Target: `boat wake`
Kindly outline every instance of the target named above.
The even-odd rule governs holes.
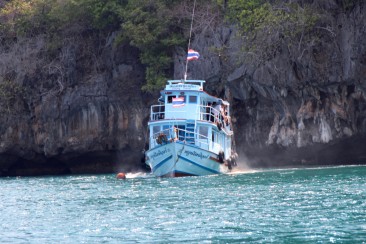
[[[154,177],[151,173],[141,172],[134,172],[132,173],[126,173],[126,177],[127,179],[142,178],[149,178]]]
[[[254,173],[258,172],[258,170],[251,169],[251,168],[242,167],[238,166],[240,167],[233,168],[229,174],[239,174]]]

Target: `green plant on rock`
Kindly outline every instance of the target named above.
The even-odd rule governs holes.
[[[112,26],[116,28],[120,25],[121,21],[119,10],[123,5],[121,0],[110,0],[106,1],[92,0],[66,0],[62,1],[56,0],[10,0],[3,4],[0,10],[0,32],[2,32],[7,36],[17,37],[24,36],[32,36],[40,34],[62,34],[62,30],[64,30],[77,25],[81,28],[87,29],[94,28],[99,29],[108,28]]]
[[[172,10],[178,1],[174,0],[159,0],[155,1],[143,0],[134,1],[130,0],[123,11],[123,18],[121,39],[138,48],[141,52],[140,61],[146,65],[146,77],[147,83],[142,90],[151,91],[159,89],[164,85],[167,77],[171,75],[172,65],[172,54],[175,47],[185,44],[181,28]]]
[[[28,21],[29,21],[28,16],[32,16],[35,8],[32,8],[32,1],[17,0],[13,0],[6,3],[0,10],[0,15],[1,23],[0,27],[2,32],[6,34],[11,36],[15,36],[19,34],[25,30],[29,24]]]
[[[240,27],[242,32],[247,32],[255,30],[256,26],[261,23],[263,17],[262,15],[263,11],[259,11],[264,5],[265,1],[261,0],[239,0],[237,1],[228,1],[228,8],[227,15],[228,19],[235,22]]]
[[[109,0],[105,1],[95,0],[67,0],[63,1],[51,0],[46,1],[54,1],[50,10],[48,14],[50,19],[54,20],[63,27],[67,28],[73,25],[79,25],[84,27],[87,29],[99,29],[118,28],[121,22],[121,10],[124,6],[126,1],[120,0]]]
[[[300,5],[297,3],[288,3],[281,1],[277,2],[273,1],[272,3],[260,0],[251,0],[247,1],[244,0],[240,1],[229,1],[227,18],[237,24],[240,33],[245,39],[245,50],[255,53],[263,60],[270,59],[274,54],[281,44],[286,43],[286,44],[300,47],[304,42],[304,37],[314,28],[316,23],[319,18],[319,14],[308,5]]]
[[[32,37],[38,35],[44,35],[47,39],[48,55],[56,57],[63,44],[63,40],[69,36],[78,33],[82,39],[84,33],[105,36],[112,32],[120,32],[116,43],[126,43],[139,49],[141,62],[146,68],[146,84],[142,90],[151,91],[161,89],[167,78],[172,76],[173,66],[172,56],[177,46],[186,46],[187,39],[184,35],[184,29],[190,25],[190,15],[184,14],[188,5],[189,10],[194,1],[183,2],[179,0],[77,0],[9,0],[1,3],[0,12],[0,35],[2,43],[6,42],[6,37],[10,44],[19,37]],[[217,2],[210,0],[202,0],[197,3],[213,4],[216,6]]]

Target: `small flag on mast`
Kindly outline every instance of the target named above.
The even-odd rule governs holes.
[[[189,49],[188,52],[187,60],[190,61],[194,60],[198,60],[200,56],[198,52],[192,49]]]

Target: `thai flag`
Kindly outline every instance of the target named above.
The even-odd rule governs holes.
[[[189,61],[194,60],[198,60],[200,56],[198,52],[192,49],[189,49],[188,52],[187,60]]]
[[[185,101],[184,97],[176,97],[178,98],[174,98],[172,99],[173,107],[181,107],[185,105]]]

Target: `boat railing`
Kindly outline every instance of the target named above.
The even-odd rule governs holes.
[[[197,118],[196,119],[204,121],[212,122],[216,124],[229,124],[229,119],[226,115],[225,117],[220,113],[222,112],[217,110],[211,106],[206,106],[202,105],[200,106],[199,107],[199,113]],[[165,109],[165,105],[152,105],[151,108],[151,113],[150,120],[154,121],[158,120],[169,119],[174,119],[172,118],[166,118],[165,113],[166,113]],[[175,114],[179,114],[186,115],[184,114],[188,111],[175,111],[174,110]]]
[[[199,106],[201,107],[200,114],[200,120],[207,121],[214,123],[217,125],[225,128],[231,130],[230,123],[231,123],[230,118],[229,116],[224,116],[221,112],[211,106]]]
[[[187,129],[181,129],[176,127],[172,128],[165,129],[153,134],[150,138],[150,148],[153,148],[159,145],[161,145],[169,143],[175,141],[180,141],[186,143],[193,144],[202,148],[209,149],[209,137],[199,133],[186,130]],[[193,136],[188,136],[186,135],[190,135],[193,134]],[[188,139],[190,139],[195,139],[192,141]]]
[[[200,111],[200,120],[209,121],[215,123],[219,123],[217,122],[222,121],[222,117],[221,112],[210,106],[200,106],[201,110]]]
[[[152,105],[151,107],[150,120],[161,120],[165,118],[165,105]]]

